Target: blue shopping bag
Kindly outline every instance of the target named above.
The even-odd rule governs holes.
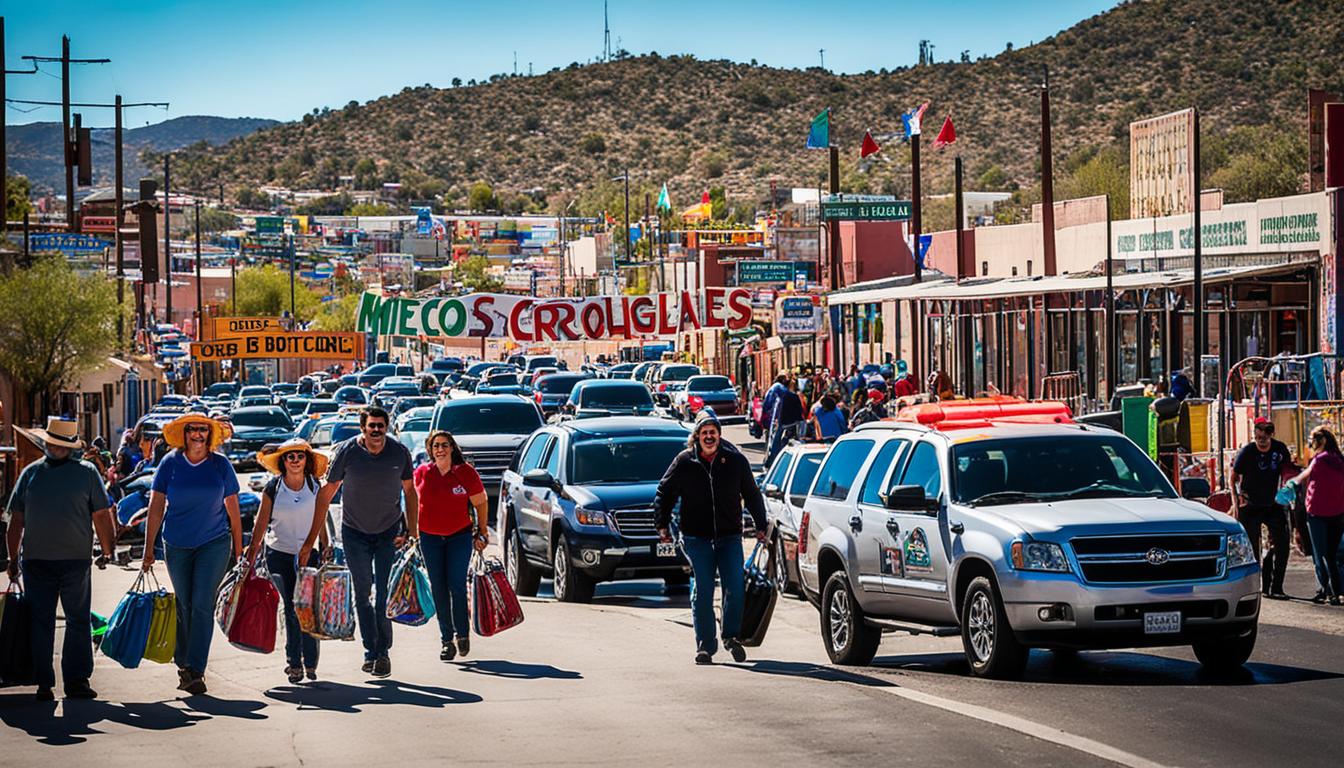
[[[391,621],[418,627],[426,623],[435,615],[436,609],[422,555],[417,542],[413,541],[399,552],[390,575],[386,615]]]
[[[102,653],[128,669],[137,668],[143,658],[148,641],[154,610],[154,594],[144,590],[145,573],[141,572],[129,591],[123,596],[112,613],[100,647]]]

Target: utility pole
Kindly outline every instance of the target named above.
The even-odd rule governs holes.
[[[1107,357],[1106,361],[1107,375],[1107,399],[1113,397],[1119,380],[1119,356],[1117,346],[1117,319],[1115,313],[1115,300],[1113,284],[1113,252],[1111,232],[1111,199],[1108,192],[1106,199],[1106,308]]]
[[[963,175],[961,158],[958,154],[954,160],[954,207],[956,242],[956,277],[959,282],[967,276],[964,261]],[[962,352],[962,367],[963,391],[969,396],[974,396],[974,353],[971,330],[972,317],[965,315],[960,320],[960,337]]]
[[[123,108],[121,95],[117,93],[115,97],[114,160],[115,170],[114,174],[115,228],[115,259],[118,305],[118,345],[124,348],[124,248],[122,228],[124,224],[123,147]]]
[[[827,251],[829,260],[830,282],[830,290],[835,291],[841,286],[839,220],[827,221]],[[838,147],[833,143],[828,144],[828,190],[833,195],[838,195],[840,191],[839,158]],[[841,345],[838,330],[832,333],[831,347],[832,369],[837,372],[841,371],[842,357]],[[824,207],[819,199],[818,212],[823,215]],[[827,114],[828,126],[830,122],[829,109]]]
[[[920,160],[920,143],[921,133],[917,132],[910,136],[912,172],[912,182],[911,195],[912,199],[911,238],[912,255],[914,263],[913,282],[918,283],[922,281],[922,265],[920,255],[922,231],[922,202]],[[911,349],[912,353],[911,370],[917,381],[922,381],[921,351],[920,347],[922,315],[919,310],[920,301],[913,298],[910,302],[911,324]]]
[[[627,265],[633,261],[632,252],[632,242],[630,234],[629,190],[629,174],[626,168],[623,174],[624,188],[624,205],[625,227],[625,248]]]
[[[824,48],[820,49],[819,50],[820,64],[820,68],[825,71],[824,56]]]
[[[1055,230],[1054,226],[1052,154],[1051,139],[1051,122],[1049,96],[1048,68],[1045,68],[1041,90],[1041,113],[1042,129],[1041,148],[1042,194],[1043,266],[1045,276],[1053,276],[1057,274]]]
[[[167,288],[166,295],[166,310],[165,323],[172,325],[172,262],[170,229],[171,203],[170,180],[170,154],[164,154],[164,204],[163,211],[164,233],[164,277]]]
[[[1202,396],[1202,357],[1206,350],[1206,326],[1202,260],[1202,218],[1200,142],[1200,116],[1197,106],[1193,111],[1193,295],[1194,302],[1193,313],[1194,326],[1193,383],[1196,397]]]
[[[196,290],[196,307],[197,323],[196,336],[197,340],[201,340],[200,326],[204,318],[202,290],[202,269],[201,222],[200,218],[201,206],[199,199],[195,201],[195,268]]]
[[[288,245],[290,260],[290,282],[291,304],[290,315],[291,331],[297,322],[296,307],[296,249],[290,236],[284,235],[285,241]],[[412,256],[411,265],[411,284],[408,293],[413,295],[415,288],[415,279],[414,274],[415,262]]]
[[[0,241],[7,236],[8,213],[7,206],[7,160],[5,120],[0,118]],[[6,65],[6,58],[4,40],[4,17],[0,15],[0,109],[7,102],[6,78],[7,74],[34,74],[38,71],[35,63],[32,70],[7,70]],[[13,267],[12,260],[6,251],[3,267],[6,273]]]

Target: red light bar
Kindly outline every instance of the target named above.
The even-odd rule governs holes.
[[[1071,412],[1065,403],[1054,401],[1026,401],[1020,398],[1005,396],[925,403],[906,407],[897,414],[896,420],[917,423],[940,429],[958,429],[972,427],[985,427],[1006,423],[1045,424],[1056,423],[1073,423]]]

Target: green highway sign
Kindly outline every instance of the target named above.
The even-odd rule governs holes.
[[[827,221],[842,220],[871,221],[899,221],[911,219],[911,202],[906,199],[890,202],[821,202],[822,218]]]
[[[737,284],[742,285],[750,283],[786,283],[797,280],[797,271],[795,262],[791,261],[761,260],[745,260],[737,262]]]

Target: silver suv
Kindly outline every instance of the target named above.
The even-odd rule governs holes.
[[[1127,438],[1108,430],[1057,424],[949,423],[941,429],[905,422],[886,421],[867,424],[836,441],[816,474],[799,526],[798,568],[805,594],[819,609],[823,642],[833,663],[863,665],[872,660],[884,630],[961,636],[973,675],[1016,678],[1025,666],[1030,648],[1083,649],[1191,644],[1203,666],[1220,669],[1239,667],[1251,656],[1256,637],[1260,595],[1259,568],[1244,529],[1234,519],[1178,496],[1156,465]]]

